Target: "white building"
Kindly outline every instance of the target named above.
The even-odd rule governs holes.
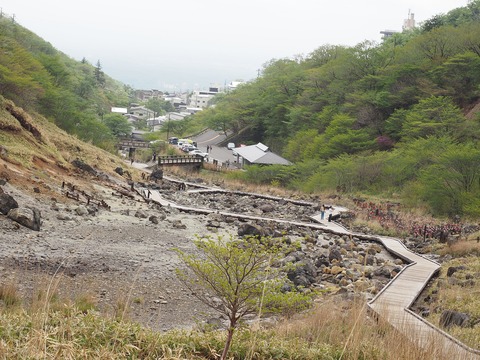
[[[208,91],[199,91],[197,90],[193,92],[190,98],[190,100],[189,107],[194,108],[199,108],[203,109],[208,107],[209,105],[209,101],[215,97],[216,95],[220,93],[219,88],[217,87],[210,87]]]
[[[404,23],[402,28],[404,31],[407,30],[411,30],[415,28],[415,24],[414,13],[411,13],[409,9],[408,18],[404,20]]]

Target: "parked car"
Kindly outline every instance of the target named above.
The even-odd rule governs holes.
[[[234,148],[235,148],[235,144],[233,143],[228,143],[227,147],[230,151],[231,150]]]
[[[202,156],[204,158],[208,157],[209,154],[200,150],[201,149],[196,149],[189,152],[190,155],[195,155]]]
[[[185,153],[189,153],[189,152],[197,149],[196,147],[190,144],[189,144],[182,146],[182,151],[187,152]]]
[[[169,143],[175,145],[177,145],[178,141],[178,138],[176,137],[170,137],[168,140]]]

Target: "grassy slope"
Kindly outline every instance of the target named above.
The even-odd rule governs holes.
[[[68,134],[38,114],[27,113],[22,109],[16,106],[10,101],[0,97],[0,162],[4,164],[2,173],[13,183],[19,183],[21,179],[39,178],[51,181],[68,181],[75,175],[74,168],[71,162],[76,159],[81,160],[102,172],[115,176],[114,169],[119,166],[124,167],[122,159]],[[12,176],[13,172],[17,176]]]

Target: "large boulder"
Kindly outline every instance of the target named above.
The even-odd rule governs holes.
[[[330,262],[333,260],[339,261],[339,262],[343,260],[343,257],[340,250],[337,248],[332,248],[329,253],[328,258]]]
[[[159,180],[163,179],[163,170],[159,169],[156,169],[152,171],[150,175],[150,179],[153,181]]]
[[[273,205],[269,203],[265,203],[265,204],[260,205],[259,208],[263,213],[266,213],[273,212],[275,209]]]
[[[237,232],[239,236],[260,236],[258,237],[265,236],[265,233],[266,235],[265,229],[260,226],[256,224],[252,224],[244,223],[246,224],[241,224],[238,228]]]
[[[452,310],[444,310],[441,315],[440,317],[440,321],[439,323],[442,328],[446,328],[447,329],[453,326],[468,327],[469,325],[470,316],[467,314]]]
[[[35,208],[14,208],[8,212],[7,216],[11,219],[24,226],[33,230],[38,231],[40,230],[41,222],[41,218],[40,211]]]
[[[84,171],[93,175],[97,175],[97,171],[94,169],[92,167],[81,160],[77,159],[76,159],[72,161],[72,165]]]
[[[308,260],[302,260],[295,265],[294,269],[289,270],[287,274],[289,280],[293,282],[295,286],[308,287],[313,284],[316,280],[316,269],[312,262]]]
[[[12,196],[5,193],[1,193],[0,196],[0,212],[4,215],[8,214],[9,211],[15,208],[18,208],[18,204],[14,198]]]

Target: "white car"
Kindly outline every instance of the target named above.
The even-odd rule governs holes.
[[[196,149],[189,152],[190,155],[198,155],[203,157],[204,158],[208,157],[209,154],[204,152],[199,149]]]

